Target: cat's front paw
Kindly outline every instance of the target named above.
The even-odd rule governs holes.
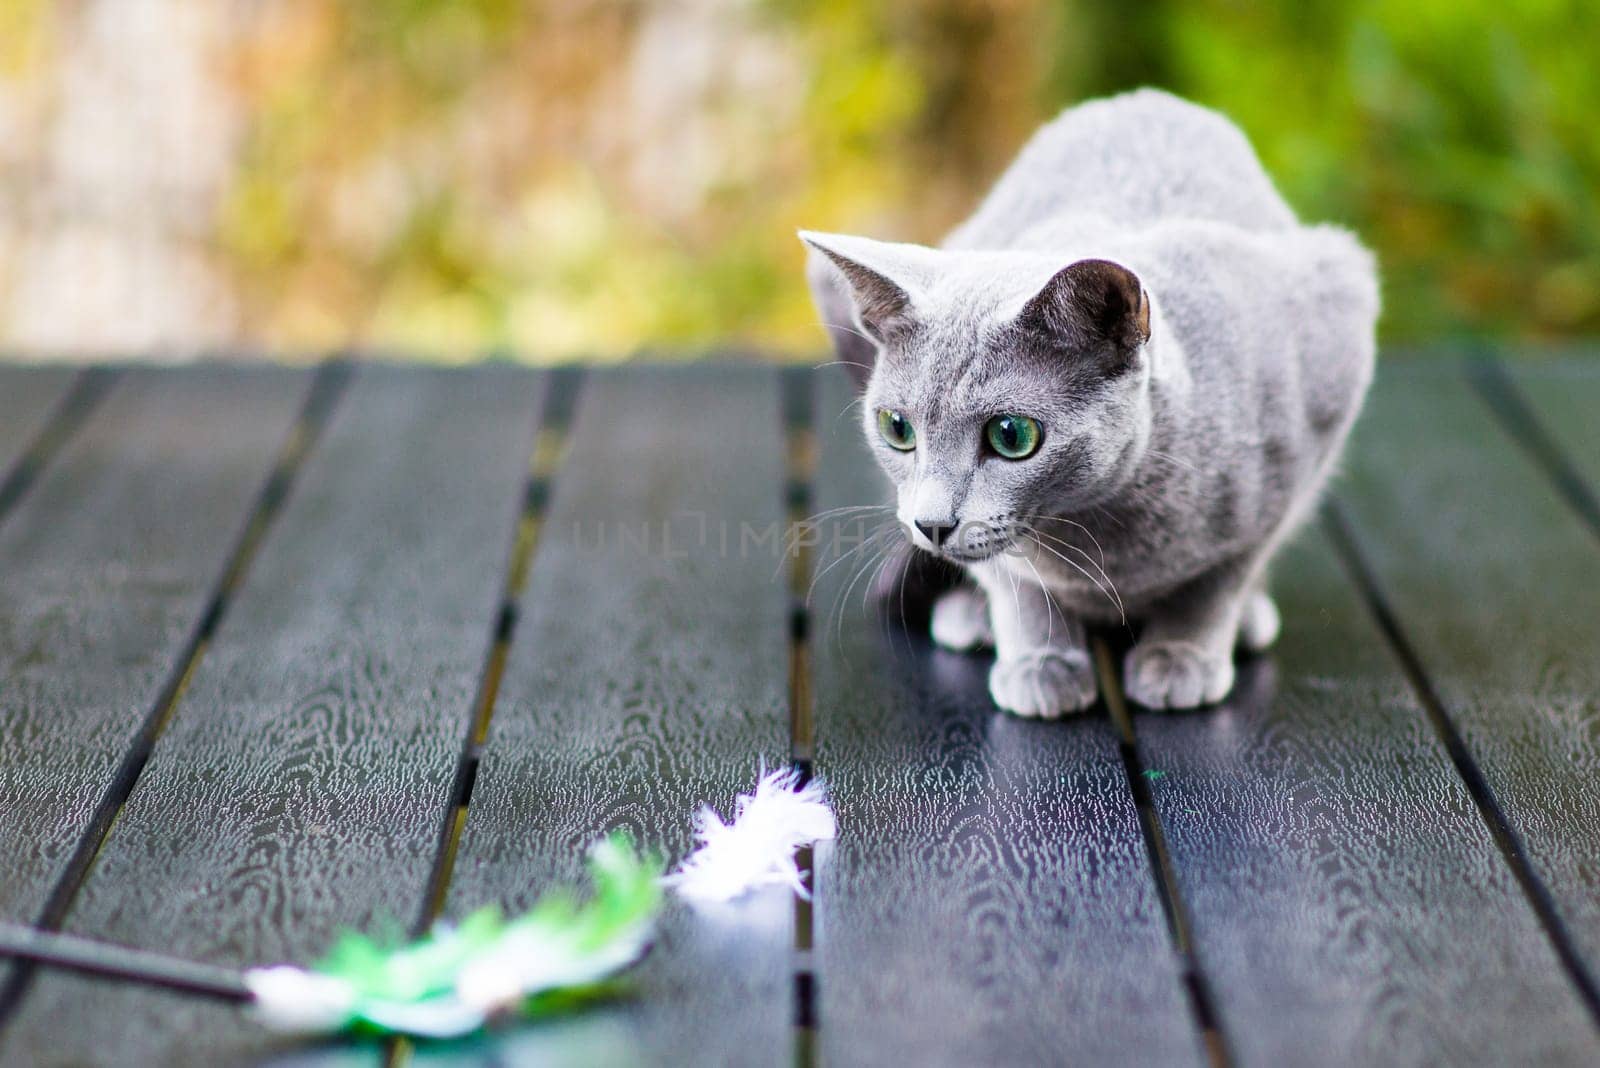
[[[1219,655],[1193,642],[1156,640],[1140,643],[1128,654],[1124,672],[1124,686],[1127,697],[1144,707],[1154,709],[1188,709],[1221,701],[1232,688],[1235,675],[1231,654],[1225,651]]]
[[[1020,657],[997,660],[990,671],[989,684],[992,698],[997,706],[1006,711],[1024,717],[1053,718],[1088,708],[1096,699],[1097,689],[1092,666],[1086,654],[1078,650],[1050,650],[1029,653]]]
[[[979,647],[993,644],[993,636],[988,614],[986,599],[977,590],[961,587],[943,594],[934,605],[931,622],[931,632],[934,642],[942,648],[958,652],[967,652]]]

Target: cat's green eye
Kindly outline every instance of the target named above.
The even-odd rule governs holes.
[[[985,439],[990,448],[998,455],[1009,460],[1019,460],[1027,458],[1037,451],[1042,440],[1042,428],[1033,418],[1012,414],[1003,414],[990,419],[984,427]]]
[[[916,440],[913,427],[903,414],[897,411],[884,409],[878,412],[878,425],[882,438],[892,447],[901,451],[909,451],[915,448]]]

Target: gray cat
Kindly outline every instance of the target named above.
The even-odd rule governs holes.
[[[1272,553],[1312,509],[1372,380],[1378,295],[1374,260],[1350,233],[1332,226],[1303,226],[1274,189],[1243,134],[1225,117],[1157,91],[1143,90],[1071,108],[1034,136],[979,209],[938,248],[808,232],[808,279],[840,358],[860,373],[866,433],[897,490],[897,515],[915,546],[961,565],[977,584],[946,592],[933,609],[932,636],[947,648],[996,647],[989,687],[997,706],[1021,715],[1052,717],[1089,706],[1097,693],[1083,626],[1139,621],[1143,628],[1123,667],[1126,693],[1145,707],[1187,708],[1221,700],[1233,686],[1233,648],[1264,649],[1276,638],[1280,620],[1265,585]]]

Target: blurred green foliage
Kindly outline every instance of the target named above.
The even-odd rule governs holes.
[[[1600,62],[1600,4],[1575,0],[1274,0],[910,0],[884,5],[845,0],[297,0],[230,6],[236,28],[210,66],[240,119],[207,248],[238,308],[237,336],[275,347],[386,346],[468,358],[501,349],[533,360],[743,346],[803,354],[824,344],[804,292],[798,226],[933,242],[967,212],[1035,126],[1074,100],[1155,84],[1226,112],[1243,126],[1289,199],[1304,216],[1350,224],[1378,251],[1385,284],[1384,336],[1405,342],[1468,331],[1539,338],[1600,333]],[[49,55],[13,56],[7,48],[50,3],[18,0],[0,20],[0,65],[48,65]],[[71,39],[58,25],[37,40]]]
[[[1212,1],[1146,4],[1107,66],[1091,73],[1064,65],[1052,85],[1057,98],[1148,80],[1227,112],[1243,126],[1292,203],[1307,217],[1336,219],[1355,227],[1378,251],[1385,284],[1384,334],[1392,340],[1473,331],[1523,338],[1594,334],[1600,327],[1600,128],[1600,68],[1594,63],[1594,43],[1600,40],[1600,5],[1576,0],[1410,0],[1406,3],[1333,3],[1328,0],[1252,5]],[[1116,4],[1103,3],[1107,23],[1116,22]]]

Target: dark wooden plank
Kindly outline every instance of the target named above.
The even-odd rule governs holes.
[[[197,369],[188,372],[129,372],[0,526],[0,806],[0,857],[0,916],[27,922],[38,918],[116,774],[119,763],[177,669],[299,410],[310,376],[298,371]]]
[[[1221,708],[1188,714],[1145,713],[1135,718],[1141,748],[1200,959],[1238,1065],[1519,1064],[1600,1062],[1600,1038],[1409,685],[1322,533],[1313,529],[1279,559],[1273,586],[1285,623],[1273,655],[1243,663],[1237,690]]]
[[[375,367],[358,372],[300,474],[84,885],[66,927],[76,933],[218,964],[309,962],[324,953],[341,927],[405,930],[420,913],[492,634],[520,506],[540,386],[535,374],[504,369],[449,373]],[[26,1061],[42,1053],[76,1063],[236,1063],[275,1044],[235,1009],[170,994],[53,975],[39,981],[8,1031],[6,1058]]]
[[[997,712],[986,693],[987,658],[931,650],[922,636],[882,636],[875,620],[861,612],[859,584],[842,605],[853,564],[840,564],[822,576],[813,597],[818,770],[833,787],[840,824],[839,840],[818,850],[817,930],[823,1059],[828,1062],[882,1064],[1061,1063],[1198,1063],[1201,1042],[1186,1002],[1114,733],[1102,712],[1057,723],[1025,722]],[[834,418],[850,401],[843,375],[826,375],[816,412],[822,438],[815,505],[818,511],[884,501],[884,485],[854,420]],[[836,531],[825,521],[822,542],[831,545]]]
[[[81,372],[65,368],[0,367],[0,521],[6,509],[5,488],[12,479],[27,450],[34,444],[58,411],[58,407]]]
[[[1389,370],[1379,381],[1351,455],[1343,492],[1378,580],[1419,657],[1551,897],[1591,976],[1600,974],[1600,865],[1600,707],[1600,569],[1593,534],[1579,522],[1542,472],[1496,423],[1457,365]]]
[[[1596,418],[1595,400],[1600,390],[1600,350],[1595,350],[1586,357],[1567,359],[1552,364],[1515,361],[1516,353],[1508,354],[1503,365],[1506,372],[1530,400],[1535,412],[1565,451],[1567,457],[1593,488],[1600,487],[1600,419]]]
[[[581,880],[587,846],[615,826],[677,860],[691,844],[690,814],[707,802],[726,810],[734,794],[751,786],[761,762],[774,767],[787,755],[785,586],[774,547],[782,518],[783,446],[777,375],[773,369],[704,366],[594,373],[587,383],[569,433],[567,458],[554,485],[457,858],[447,912],[455,916],[489,900],[521,908],[553,883]],[[792,903],[788,892],[775,888],[706,914],[669,901],[659,943],[636,975],[637,996],[572,1024],[508,1038],[491,1046],[494,1055],[529,1063],[790,1064],[789,971]],[[774,540],[741,547],[741,527]]]
[[[1555,452],[1552,476],[1558,483],[1558,489],[1572,497],[1570,504],[1600,537],[1600,422],[1595,405],[1600,392],[1600,351],[1591,350],[1584,359],[1567,359],[1552,363],[1509,362],[1503,368],[1531,408],[1531,414],[1545,441],[1532,443],[1535,449],[1544,444]],[[1491,392],[1495,384],[1494,376],[1486,376]]]

